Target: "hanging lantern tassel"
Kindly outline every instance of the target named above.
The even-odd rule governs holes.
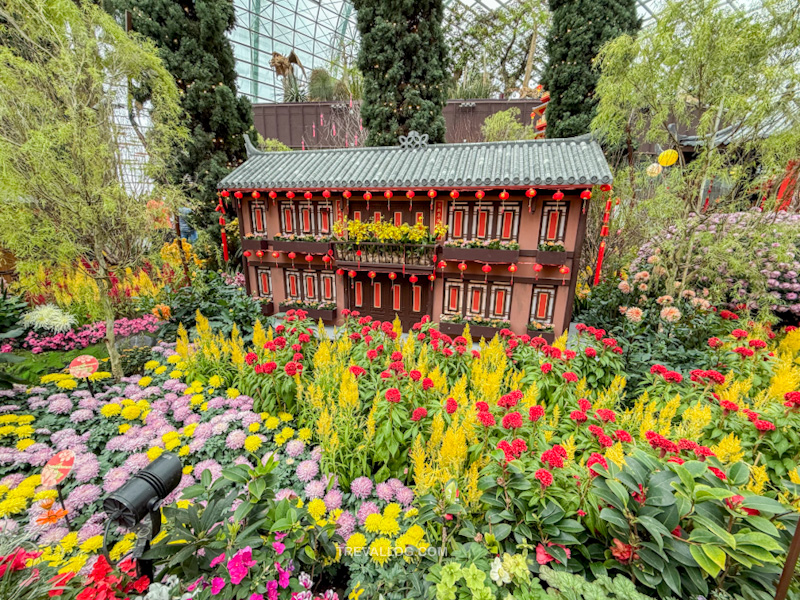
[[[432,189],[430,190],[429,190],[427,194],[430,199],[430,210],[433,211],[434,207],[434,199],[437,195],[437,194],[436,190]]]
[[[327,270],[330,266],[331,260],[332,260],[330,256],[326,254],[322,256],[322,260]]]
[[[601,240],[599,247],[594,279],[593,285],[596,286],[599,284],[600,278],[600,274],[602,267],[604,256],[606,244],[606,240]]]
[[[360,249],[356,251],[357,262],[357,266],[360,270],[360,265],[362,253],[362,252]]]
[[[391,199],[393,195],[392,191],[387,189],[384,193],[384,197],[387,199],[388,203],[388,209],[391,210]]]
[[[221,241],[224,261],[229,262],[229,255],[227,239],[227,235],[225,229],[226,222],[224,216],[225,212],[225,208],[221,197],[220,196],[218,205],[215,209],[215,211],[220,213],[219,223],[221,227]]]
[[[431,290],[433,289],[435,280],[436,280],[436,276],[435,273],[431,273],[428,277],[429,281],[431,282],[430,285]]]
[[[367,191],[363,194],[363,198],[366,200],[366,210],[369,211],[369,203],[372,197],[371,193]]]
[[[492,268],[489,264],[484,264],[481,268],[485,275],[485,283],[489,282],[488,281],[488,273],[491,272]]]
[[[413,206],[413,199],[415,194],[414,191],[410,190],[406,192],[406,195],[409,200],[409,210],[412,210]]]
[[[535,280],[538,280],[539,273],[543,270],[543,265],[538,263],[534,263],[533,265],[533,269],[535,274]]]
[[[464,272],[467,268],[467,264],[462,261],[462,262],[458,264],[458,268],[461,273],[461,279],[463,282],[463,274]]]
[[[526,191],[526,195],[528,198],[528,205],[529,213],[533,212],[532,211],[532,200],[536,195],[536,190],[532,188],[531,188]]]
[[[288,256],[292,262],[292,266],[294,267],[294,260],[296,257],[296,253],[292,251],[288,253]]]
[[[589,200],[591,199],[592,195],[590,190],[583,190],[585,191],[581,192],[580,196],[583,202],[582,203],[582,213],[585,214],[586,212],[588,201]]]
[[[565,285],[566,281],[566,275],[570,274],[570,269],[566,265],[562,265],[559,269],[559,273],[561,273],[563,278],[562,279],[562,285]]]
[[[280,255],[280,252],[276,251],[274,251],[272,252],[272,256],[275,260],[275,266],[278,267],[278,259]]]
[[[442,260],[440,261],[439,261],[437,265],[440,269],[442,272],[442,278],[443,276],[443,272],[447,265],[446,261]]]
[[[598,258],[595,270],[593,285],[595,286],[599,284],[602,266],[606,245],[605,238],[608,237],[609,231],[610,214],[612,206],[612,202],[610,194],[606,201],[600,235],[601,239],[601,243],[598,252]]]
[[[517,265],[512,263],[508,266],[508,270],[511,274],[511,285],[513,285],[514,281],[514,275],[518,268]]]

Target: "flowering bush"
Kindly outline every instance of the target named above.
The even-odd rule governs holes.
[[[34,331],[29,331],[27,335],[22,339],[21,346],[35,354],[47,351],[65,351],[88,347],[101,341],[105,338],[106,323],[101,321],[75,329],[53,335],[38,334]],[[153,315],[145,315],[141,317],[130,319],[126,318],[115,320],[114,325],[114,332],[117,337],[124,337],[144,333],[154,333],[159,329],[158,319]]]

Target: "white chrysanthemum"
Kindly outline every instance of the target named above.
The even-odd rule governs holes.
[[[71,330],[76,323],[75,317],[52,304],[45,304],[36,307],[24,315],[21,320],[22,325],[36,329],[56,333],[61,333]]]

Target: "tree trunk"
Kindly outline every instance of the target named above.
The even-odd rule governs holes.
[[[121,364],[120,356],[116,345],[116,341],[114,329],[115,317],[110,297],[111,290],[109,273],[104,258],[99,254],[99,265],[97,274],[100,291],[100,297],[106,329],[105,343],[108,351],[112,374],[116,380],[120,380],[124,375]]]

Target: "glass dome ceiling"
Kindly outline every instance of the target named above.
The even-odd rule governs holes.
[[[357,53],[358,41],[354,10],[350,2],[333,0],[234,0],[235,14],[235,25],[229,36],[233,46],[237,72],[239,92],[249,97],[254,103],[279,102],[283,99],[283,83],[269,64],[275,52],[287,57],[293,50],[308,74],[312,68],[323,67],[330,70],[332,65],[353,64]],[[458,3],[477,13],[493,10],[508,4],[508,0],[445,0],[448,7]],[[665,4],[667,0],[637,0],[641,17],[645,26],[653,21],[657,13]],[[736,9],[752,9],[759,0],[720,0]]]

